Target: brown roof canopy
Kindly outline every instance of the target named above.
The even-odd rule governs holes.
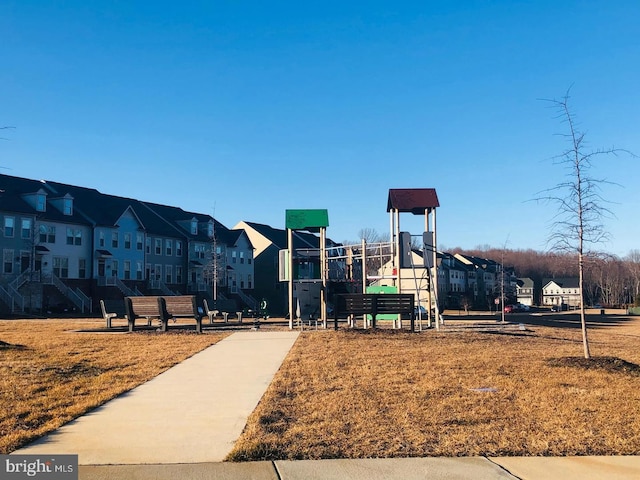
[[[417,215],[423,215],[426,209],[436,208],[440,206],[435,189],[431,188],[417,188],[413,189],[390,189],[388,198],[387,211],[396,210],[400,212],[408,212]]]

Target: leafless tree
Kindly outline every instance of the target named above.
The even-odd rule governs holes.
[[[569,105],[569,90],[562,98],[546,100],[557,113],[557,118],[566,126],[566,132],[559,135],[567,141],[568,146],[564,152],[554,158],[554,163],[565,168],[565,180],[555,186],[540,193],[536,200],[556,206],[557,210],[550,233],[549,242],[552,249],[562,252],[571,252],[577,254],[579,284],[581,303],[580,313],[584,355],[586,359],[591,358],[587,333],[584,296],[585,264],[586,255],[590,252],[590,246],[600,244],[608,238],[608,234],[603,223],[604,219],[612,215],[602,194],[602,186],[613,182],[593,177],[590,172],[594,160],[598,157],[614,155],[627,151],[615,148],[588,150],[585,141],[585,133],[579,130],[573,113]]]
[[[630,251],[625,260],[631,276],[631,280],[633,283],[633,291],[631,292],[634,299],[640,298],[640,250],[635,249]]]

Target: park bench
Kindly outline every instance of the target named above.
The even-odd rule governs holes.
[[[375,328],[378,315],[388,314],[409,315],[411,323],[411,331],[414,331],[415,323],[414,294],[402,294],[385,293],[381,294],[339,294],[334,297],[334,328],[338,330],[338,318],[342,315],[371,315],[372,321],[372,327]]]
[[[203,300],[204,306],[204,311],[206,315],[207,315],[209,319],[209,323],[212,324],[214,323],[214,318],[216,318],[220,312],[218,309],[211,309],[206,298]],[[225,321],[227,320],[227,316],[223,316],[225,317]]]
[[[118,300],[105,300],[101,299],[100,303],[103,319],[105,320],[107,329],[112,327],[112,320],[116,318],[126,318],[126,311],[124,302],[122,299]]]
[[[202,328],[202,316],[198,310],[195,296],[187,295],[179,295],[177,296],[133,296],[125,298],[125,303],[129,327],[129,331],[133,331],[135,327],[135,322],[136,318],[146,318],[149,323],[157,318],[160,322],[162,331],[167,331],[169,319],[186,318],[194,318],[196,322],[196,331],[201,334]]]

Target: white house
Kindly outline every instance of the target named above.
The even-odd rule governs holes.
[[[542,292],[542,304],[546,306],[563,305],[567,305],[571,307],[576,307],[580,306],[580,294],[578,277],[574,278],[562,278],[546,280],[543,284],[544,284]]]

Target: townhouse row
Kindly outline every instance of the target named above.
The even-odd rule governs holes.
[[[98,299],[129,295],[160,293],[165,294],[192,293],[211,298],[219,293],[221,299],[237,296],[251,302],[250,293],[254,286],[253,247],[244,231],[229,229],[208,215],[185,211],[180,208],[104,194],[94,189],[47,181],[0,175],[0,249],[2,253],[2,267],[0,275],[0,311],[11,313],[45,312],[66,309],[86,313],[95,310]]]

